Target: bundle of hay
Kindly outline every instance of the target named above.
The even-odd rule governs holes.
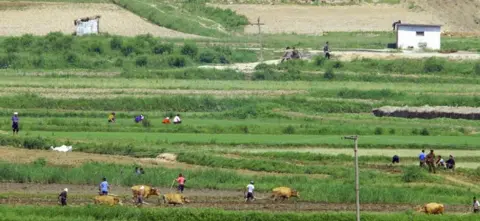
[[[442,118],[463,119],[476,120],[480,119],[480,108],[466,107],[460,107],[438,106],[432,107],[428,106],[418,107],[403,107],[386,106],[378,108],[372,110],[373,114],[378,117],[388,116],[391,117],[414,118],[429,119],[438,118]]]

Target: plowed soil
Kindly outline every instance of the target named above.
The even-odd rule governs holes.
[[[79,18],[100,15],[100,26],[99,31],[106,33],[127,36],[133,36],[150,33],[154,36],[163,37],[191,38],[196,36],[175,31],[155,25],[132,13],[113,4],[95,4],[73,3],[46,3],[18,2],[0,2],[0,10],[1,14],[0,25],[0,36],[17,36],[25,34],[43,35],[57,31],[69,34],[75,32],[74,20]]]
[[[189,189],[183,194],[187,197],[190,198],[193,202],[183,206],[194,208],[220,208],[228,210],[253,210],[276,211],[355,211],[355,204],[351,203],[346,203],[304,202],[300,199],[292,199],[282,202],[273,202],[269,199],[267,193],[258,193],[259,199],[251,203],[243,203],[243,191],[228,191],[216,190],[194,189]],[[90,204],[92,203],[97,190],[96,186],[89,185],[31,184],[5,183],[0,183],[0,194],[4,195],[0,199],[0,204],[29,205],[57,205],[57,194],[65,187],[69,187],[69,198],[68,202],[70,206],[76,206]],[[414,209],[416,205],[404,204],[367,204],[361,204],[361,211],[384,212],[399,212]],[[113,186],[112,193],[121,197],[125,206],[133,206],[130,188]],[[446,212],[451,213],[459,213],[466,212],[469,208],[468,206],[458,205],[446,205]],[[145,201],[149,204],[142,206],[147,207],[163,207],[167,206],[160,202],[158,196],[153,196]],[[163,188],[160,193],[172,192],[172,190]]]
[[[262,22],[266,24],[262,26],[262,32],[267,33],[287,33],[310,34],[319,34],[330,31],[343,31],[347,32],[356,31],[391,31],[393,21],[401,20],[405,23],[425,23],[429,24],[434,23],[440,23],[441,20],[429,13],[412,11],[402,5],[367,5],[331,6],[313,6],[291,5],[219,5],[219,7],[231,9],[246,16],[254,24],[259,16]],[[244,30],[248,33],[258,33],[258,26],[247,26]]]

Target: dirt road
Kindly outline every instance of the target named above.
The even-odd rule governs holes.
[[[461,52],[445,54],[434,52],[413,52],[409,51],[401,52],[368,51],[367,51],[336,51],[331,53],[334,58],[341,61],[350,61],[356,59],[366,58],[373,59],[399,59],[403,58],[412,59],[417,59],[433,57],[443,58],[453,60],[475,60],[480,59],[480,54],[477,53]],[[255,67],[262,62],[255,62],[251,63],[238,63],[227,65],[207,65],[199,66],[199,68],[212,68],[221,70],[224,69],[233,69],[244,72],[253,72]],[[308,57],[303,59],[309,60],[313,56],[318,55],[322,55],[323,51],[313,50],[307,51]],[[280,58],[275,60],[267,60],[262,63],[273,65],[272,64],[280,64]],[[280,52],[279,50],[274,52]]]

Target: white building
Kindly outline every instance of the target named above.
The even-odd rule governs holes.
[[[397,24],[396,27],[397,33],[397,37],[396,42],[397,48],[404,49],[424,49],[439,50],[441,43],[441,25],[435,25],[413,24]]]

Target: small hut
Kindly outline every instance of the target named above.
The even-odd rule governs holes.
[[[79,36],[93,34],[98,34],[100,29],[99,28],[99,21],[101,16],[100,15],[96,15],[96,16],[80,18],[73,21],[76,28],[75,35]]]

